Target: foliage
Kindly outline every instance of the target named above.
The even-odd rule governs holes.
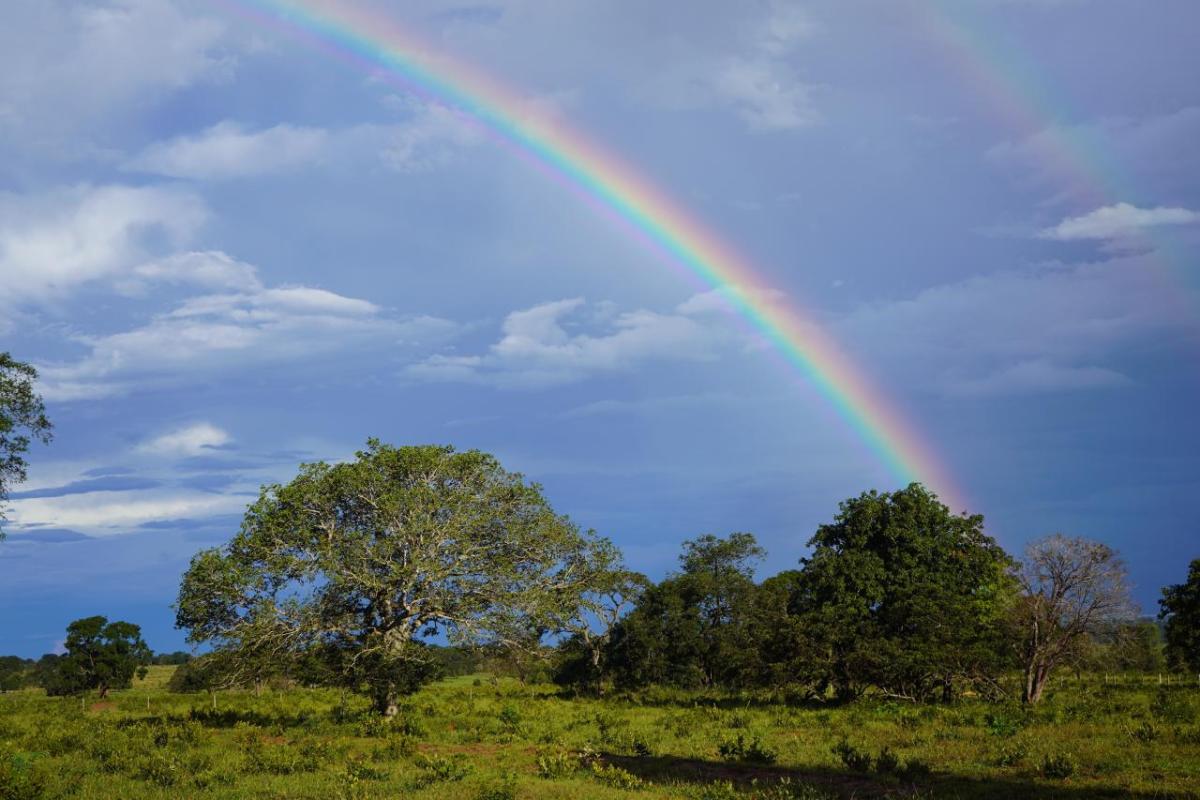
[[[822,525],[808,544],[815,549],[794,579],[789,607],[812,644],[804,649],[813,678],[843,698],[853,697],[869,686],[909,699],[952,698],[960,687],[988,688],[1003,668],[1005,643],[1001,622],[1012,600],[1012,584],[1006,573],[1011,562],[995,541],[983,533],[981,516],[956,515],[918,483],[893,493],[868,492],[842,503],[834,523]]]
[[[145,674],[145,666],[151,658],[151,652],[141,637],[140,626],[119,620],[111,623],[103,616],[94,616],[74,621],[68,627],[64,646],[67,652],[44,677],[44,687],[49,695],[62,695],[77,694],[95,689],[102,698],[113,688],[128,688],[135,674]]]
[[[1186,669],[1194,673],[1200,673],[1200,557],[1190,563],[1186,582],[1164,588],[1160,602],[1160,618],[1165,619],[1165,632],[1167,656],[1172,665]]]
[[[4,519],[3,512],[12,486],[25,480],[27,464],[25,456],[33,438],[46,443],[50,441],[52,425],[46,415],[43,401],[33,388],[38,374],[32,366],[16,360],[7,352],[0,352],[0,522]],[[4,535],[0,529],[0,539]]]
[[[231,656],[230,663],[252,674],[262,665],[286,663],[308,648],[325,648],[352,689],[366,688],[380,714],[395,715],[399,696],[414,691],[437,673],[420,638],[443,631],[460,642],[491,641],[513,646],[534,646],[555,621],[570,617],[587,590],[588,571],[574,568],[607,544],[553,512],[536,484],[527,484],[520,475],[504,471],[494,457],[477,451],[458,453],[449,447],[392,447],[373,440],[353,463],[305,465],[291,484],[266,487],[248,511],[239,534],[224,548],[204,551],[194,558],[180,588],[176,624],[188,630],[191,642],[210,642]]]
[[[748,622],[756,588],[753,579],[753,566],[764,554],[750,533],[735,533],[724,539],[709,535],[684,543],[680,572],[645,591],[637,608],[618,624],[613,635],[610,658],[618,685],[629,687],[663,684],[685,687],[744,685],[755,671],[751,661],[756,653]]]

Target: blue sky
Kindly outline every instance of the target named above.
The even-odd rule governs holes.
[[[30,479],[12,495],[0,557],[0,651],[34,656],[55,647],[72,618],[98,613],[141,623],[154,649],[182,647],[169,606],[191,554],[228,539],[260,484],[290,479],[300,461],[347,458],[372,435],[396,444],[437,442],[485,449],[544,485],[554,507],[620,543],[632,565],[656,576],[673,567],[681,540],[700,534],[752,530],[771,552],[764,573],[792,566],[840,499],[897,481],[819,395],[697,285],[661,263],[603,217],[445,107],[232,13],[228,4],[174,0],[15,0],[0,9],[0,348],[37,365],[57,438],[33,451]],[[1200,11],[1192,1],[966,0],[953,8],[995,55],[991,75],[1047,99],[1036,116],[1007,115],[931,28],[925,2],[686,2],[369,0],[445,52],[472,63],[615,152],[753,260],[784,301],[802,303],[922,430],[999,541],[1016,554],[1028,540],[1056,531],[1102,539],[1122,551],[1144,608],[1200,554],[1192,505],[1200,492],[1200,375],[1200,56],[1193,44]],[[1051,142],[1090,142],[1080,156],[1095,176],[1062,171]]]

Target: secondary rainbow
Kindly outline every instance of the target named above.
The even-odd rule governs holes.
[[[411,89],[472,118],[490,134],[545,168],[660,254],[665,260],[710,288],[720,289],[733,309],[774,346],[775,350],[825,395],[845,421],[901,482],[918,480],[933,488],[954,510],[966,509],[965,499],[924,438],[876,386],[872,384],[813,319],[793,302],[778,303],[756,268],[654,186],[613,155],[559,121],[539,112],[524,96],[500,84],[473,67],[432,48],[392,20],[341,0],[223,0],[224,4],[265,24],[304,38],[334,56],[401,81]]]

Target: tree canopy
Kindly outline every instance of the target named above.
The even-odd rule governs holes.
[[[962,684],[979,686],[997,672],[1005,654],[1001,623],[1013,594],[1009,558],[992,538],[984,534],[982,516],[953,514],[934,494],[917,483],[892,493],[868,492],[840,503],[840,512],[832,523],[822,525],[809,542],[814,553],[803,561],[790,604],[810,640],[810,668],[819,684],[831,686],[839,696],[852,697],[871,684],[897,696],[920,699],[938,695],[949,699]]]
[[[1200,673],[1200,559],[1194,559],[1189,566],[1187,578],[1183,583],[1164,587],[1160,602],[1160,618],[1166,619],[1165,630],[1167,657],[1172,666],[1187,667],[1191,671]]]
[[[38,372],[31,366],[16,360],[7,352],[0,352],[0,523],[4,518],[4,507],[12,486],[25,480],[27,464],[25,457],[32,440],[37,439],[45,443],[50,440],[52,426],[46,415],[43,401],[33,388]],[[0,538],[4,534],[0,528]]]
[[[112,689],[129,688],[134,674],[143,673],[152,656],[150,649],[142,639],[140,626],[119,620],[110,623],[104,616],[93,616],[74,621],[68,626],[65,644],[66,654],[55,661],[43,678],[47,693],[51,695],[78,694],[95,689],[102,698]]]
[[[250,665],[283,660],[317,647],[340,653],[342,673],[355,688],[367,689],[379,713],[395,714],[398,695],[415,689],[431,671],[422,638],[443,634],[454,642],[524,644],[573,614],[588,586],[590,554],[604,542],[553,511],[539,487],[506,470],[489,454],[440,446],[393,447],[372,439],[352,462],[306,464],[290,484],[267,486],[247,511],[240,531],[226,546],[198,553],[184,577],[177,603],[177,625],[189,631],[189,641],[209,643]]]

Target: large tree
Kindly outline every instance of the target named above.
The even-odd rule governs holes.
[[[454,642],[529,643],[528,633],[546,631],[587,591],[586,553],[604,542],[552,510],[539,486],[503,469],[493,455],[438,446],[391,447],[374,440],[352,462],[306,464],[290,484],[268,486],[248,510],[239,533],[224,547],[198,553],[183,579],[177,604],[177,625],[188,630],[190,642],[209,643],[234,658],[243,653],[251,665],[272,658],[282,661],[317,647],[336,654],[347,679],[369,692],[379,713],[394,716],[400,695],[417,687],[431,672],[429,650],[420,640],[443,632]]]
[[[1137,610],[1129,594],[1125,565],[1113,549],[1102,543],[1082,538],[1055,534],[1030,544],[1016,573],[1022,593],[1014,609],[1015,643],[1024,674],[1022,701],[1028,704],[1039,703],[1052,672],[1057,667],[1071,664],[1084,657],[1093,638],[1132,620]]]
[[[120,621],[109,622],[104,616],[94,616],[73,621],[68,627],[65,643],[66,654],[54,662],[53,667],[44,674],[44,685],[49,695],[78,694],[95,689],[103,699],[110,689],[129,688],[134,674],[143,674],[152,656],[150,649],[142,639],[139,625]]]
[[[843,502],[833,523],[821,525],[809,543],[813,550],[796,579],[790,606],[799,617],[812,660],[809,667],[819,687],[832,687],[840,697],[852,697],[872,685],[891,695],[912,699],[951,698],[963,686],[991,688],[1004,660],[1002,621],[1013,594],[1008,572],[1011,562],[998,544],[984,533],[982,516],[954,514],[932,493],[917,483],[892,493],[869,492]]]
[[[16,360],[7,352],[0,352],[0,523],[4,518],[4,509],[11,487],[25,479],[27,463],[24,457],[33,438],[47,443],[51,437],[51,424],[46,415],[43,401],[33,388],[38,372],[31,366]],[[0,528],[0,539],[4,535]]]
[[[1160,601],[1160,618],[1166,619],[1165,630],[1167,657],[1172,666],[1200,673],[1200,559],[1194,559],[1190,564],[1185,583],[1164,587]]]

